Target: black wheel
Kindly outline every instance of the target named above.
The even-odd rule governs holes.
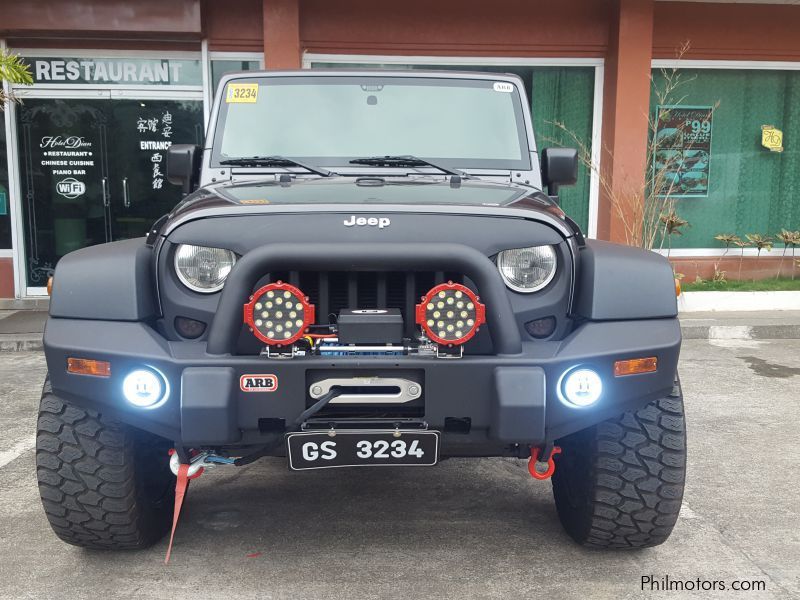
[[[593,547],[626,549],[650,547],[663,543],[670,536],[680,510],[684,487],[686,466],[686,440],[681,382],[677,381],[670,396],[653,402],[638,411],[626,413],[560,440],[562,454],[555,456],[556,468],[553,477],[553,491],[559,518],[566,531],[580,544]]]
[[[63,541],[78,546],[97,549],[135,549],[149,546],[161,538],[170,528],[174,496],[175,479],[168,466],[168,451],[171,445],[168,441],[107,418],[93,411],[86,410],[54,397],[48,377],[43,388],[37,426],[36,461],[40,494],[47,517],[54,531]]]

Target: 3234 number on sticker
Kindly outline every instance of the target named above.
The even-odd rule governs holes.
[[[258,98],[259,84],[257,83],[252,83],[238,84],[232,83],[228,85],[226,95],[226,103],[256,103]]]

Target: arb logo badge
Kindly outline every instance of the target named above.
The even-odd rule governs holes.
[[[277,376],[270,374],[245,374],[240,377],[240,389],[244,392],[272,392],[278,389],[278,381]]]

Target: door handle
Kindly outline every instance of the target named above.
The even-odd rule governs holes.
[[[124,206],[128,209],[131,205],[128,188],[128,178],[124,177],[122,180],[123,192],[123,196]]]
[[[103,203],[104,207],[109,207],[110,203],[108,193],[108,178],[104,176],[101,180]]]

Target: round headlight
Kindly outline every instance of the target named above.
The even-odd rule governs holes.
[[[236,255],[230,250],[184,244],[180,244],[177,249],[175,255],[175,268],[179,279],[185,286],[194,291],[202,293],[213,293],[222,289],[224,282],[236,261]]]
[[[497,265],[503,279],[508,287],[515,291],[526,293],[535,292],[545,287],[553,278],[555,274],[557,263],[555,250],[552,246],[547,245],[525,248],[511,249],[500,252],[497,256]]]

